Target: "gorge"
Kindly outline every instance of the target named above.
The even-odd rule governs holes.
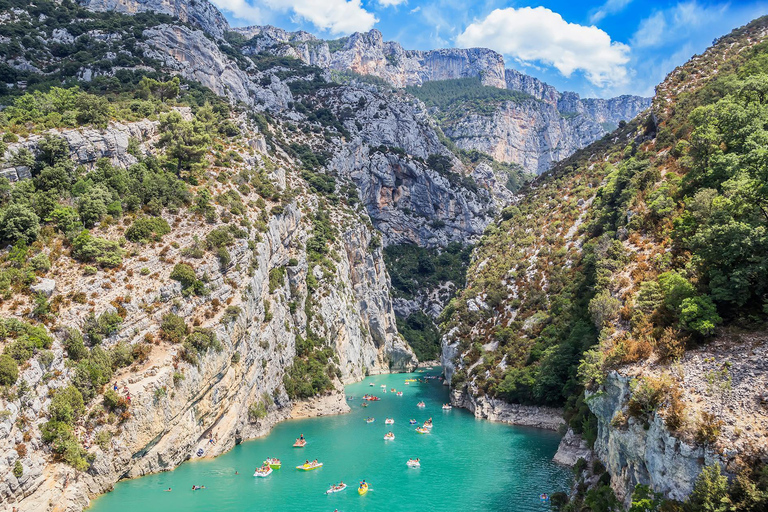
[[[486,436],[510,473],[522,456],[551,501],[520,489],[530,481],[489,476],[460,462],[454,470],[478,481],[497,477],[498,495],[477,483],[479,510],[503,510],[502,502],[526,500],[525,510],[623,510],[648,497],[648,510],[708,510],[696,500],[714,487],[733,510],[758,511],[768,503],[768,409],[765,323],[765,236],[766,17],[735,30],[668,75],[653,97],[585,98],[506,67],[503,56],[489,49],[406,50],[374,29],[330,41],[270,26],[234,27],[206,0],[0,1],[0,345],[0,502],[3,510],[81,511],[122,480],[162,473],[125,484],[126,489],[165,482],[163,473],[202,453],[201,467],[225,452],[236,459],[294,435],[286,420],[353,412],[344,417],[302,421],[316,432],[337,428],[338,440],[363,426],[358,403],[343,398],[364,393],[362,381],[403,386],[401,375],[438,358],[448,390],[432,380],[408,388],[429,394],[432,409],[448,401],[490,424],[455,409],[438,456],[446,462],[463,439]],[[425,495],[422,509],[438,499]]]

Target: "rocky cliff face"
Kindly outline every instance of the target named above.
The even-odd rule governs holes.
[[[611,484],[618,497],[627,502],[636,484],[644,484],[672,499],[683,501],[691,492],[696,478],[704,466],[717,463],[728,472],[735,472],[740,458],[746,454],[765,456],[765,448],[768,444],[768,412],[763,404],[768,377],[768,365],[764,356],[768,351],[768,344],[763,336],[734,336],[728,335],[703,348],[688,352],[674,365],[633,365],[609,374],[601,389],[588,395],[587,404],[598,420],[598,433],[593,452],[605,465],[612,477]],[[647,424],[627,414],[627,404],[640,378],[649,375],[670,375],[674,386],[682,392],[681,399],[686,411],[685,426],[674,434],[670,432],[663,414],[654,413]],[[696,443],[694,426],[704,412],[721,422],[719,440],[710,444]],[[718,373],[725,366],[730,369],[724,387],[717,385]],[[615,419],[626,418],[626,422]]]
[[[77,0],[80,4],[89,9],[96,12],[113,11],[129,14],[151,11],[172,16],[186,23],[199,27],[215,38],[222,38],[226,32],[230,30],[229,24],[224,16],[214,5],[207,1],[167,0]]]
[[[277,422],[289,417],[341,412],[346,406],[337,391],[306,404],[288,399],[282,377],[295,358],[297,337],[308,337],[308,328],[329,341],[338,360],[336,387],[362,378],[364,374],[406,369],[416,364],[413,354],[397,333],[382,252],[371,243],[374,234],[357,215],[338,208],[329,212],[339,231],[333,252],[337,254],[332,281],[315,265],[310,265],[305,248],[313,227],[305,212],[318,209],[316,196],[305,191],[271,218],[262,232],[237,241],[229,250],[231,261],[223,269],[211,254],[194,263],[197,274],[209,276],[205,298],[182,293],[181,285],[168,277],[173,266],[166,263],[183,257],[180,250],[214,227],[193,216],[165,214],[174,227],[174,246],[143,247],[140,256],[129,257],[118,270],[84,279],[78,264],[67,257],[60,257],[49,274],[54,284],[45,291],[54,298],[80,293],[99,298],[94,304],[70,302],[58,312],[58,326],[81,327],[92,307],[97,315],[119,303],[126,313],[120,331],[101,343],[106,350],[122,342],[134,344],[141,340],[157,340],[147,361],[123,370],[107,385],[131,396],[130,417],[117,425],[107,422],[97,432],[78,426],[76,433],[94,459],[90,469],[84,473],[50,459],[39,433],[50,404],[50,391],[65,385],[74,370],[65,364],[65,353],[59,338],[53,343],[53,360],[45,364],[33,360],[20,374],[30,390],[21,399],[2,398],[0,426],[1,500],[31,510],[77,511],[87,506],[91,496],[107,491],[116,480],[174,468],[202,448],[205,456],[216,456],[242,440],[265,434]],[[96,156],[110,157],[119,165],[132,163],[123,142],[127,133],[143,136],[142,145],[147,150],[156,140],[153,122],[113,126],[103,131],[64,131],[59,133],[69,144],[72,157],[80,164],[91,164]],[[215,332],[223,350],[207,351],[196,366],[178,361],[180,345],[159,344],[157,330],[160,319],[170,312]],[[289,160],[258,152],[254,155],[242,152],[245,169],[269,167],[269,179],[280,189],[302,187]],[[267,415],[256,419],[248,411],[255,402],[265,405]],[[311,271],[319,286],[309,300],[308,275]],[[275,286],[273,272],[283,268],[286,280]],[[17,460],[21,462],[24,474],[18,478],[11,472]],[[246,141],[245,148],[263,147],[263,140]],[[35,137],[16,144],[34,147]],[[94,439],[105,434],[110,441],[98,443]],[[110,283],[129,283],[132,291]],[[24,454],[18,451],[19,443],[27,446]],[[23,429],[21,418],[32,418]],[[219,304],[228,306],[227,315]]]
[[[461,149],[482,151],[503,162],[519,164],[529,172],[540,173],[550,168],[553,163],[559,161],[611,131],[622,121],[630,120],[650,105],[650,99],[633,96],[625,96],[609,99],[581,99],[577,93],[560,93],[553,87],[537,79],[511,69],[505,69],[502,55],[487,49],[445,49],[421,52],[405,50],[396,42],[384,42],[380,32],[356,33],[346,38],[329,42],[318,39],[305,32],[290,32],[272,27],[249,27],[234,30],[251,39],[247,46],[252,53],[263,52],[292,57],[325,69],[379,77],[396,87],[417,86],[426,82],[479,76],[483,85],[523,92],[540,101],[509,102],[501,104],[492,115],[475,115],[470,112],[457,121],[443,126],[444,131]]]
[[[587,116],[581,114],[565,115],[553,105],[533,99],[520,102],[504,102],[490,115],[469,112],[459,119],[445,124],[443,130],[461,149],[482,151],[499,161],[518,164],[531,173],[540,174],[548,170],[553,164],[569,156],[576,150],[603,136],[606,130]]]
[[[256,52],[264,51],[300,59],[306,63],[326,69],[354,72],[363,75],[372,75],[382,78],[396,87],[419,85],[427,81],[480,76],[484,84],[504,88],[504,58],[497,53],[484,48],[462,49],[444,49],[428,51],[405,50],[397,42],[385,42],[380,31],[374,29],[366,33],[355,33],[348,37],[328,43],[305,32],[291,32],[267,26],[239,28],[234,30],[254,40],[248,45]]]

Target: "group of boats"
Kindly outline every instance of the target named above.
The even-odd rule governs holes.
[[[254,477],[268,477],[273,471],[282,468],[282,462],[277,458],[266,458],[260,467],[255,469]],[[307,460],[304,464],[296,466],[297,470],[309,471],[323,467],[323,463],[316,459],[312,461]],[[420,426],[416,427],[416,432],[423,434],[430,433],[433,425],[431,417]],[[344,491],[348,486],[343,481],[333,485],[324,493],[329,494]],[[306,446],[307,442],[302,433],[292,446],[301,449]],[[364,407],[369,405],[364,402],[379,401],[379,397],[366,393],[362,398]],[[420,468],[420,458],[411,458],[406,463],[408,468]],[[358,487],[358,494],[365,495],[369,490],[369,484],[363,480]],[[394,440],[396,435],[390,430],[384,437],[385,440]],[[385,419],[385,425],[394,425],[395,419],[389,417]],[[407,386],[411,382],[421,381],[421,379],[408,379],[404,382]],[[397,396],[403,396],[403,392],[398,392],[395,388],[391,388],[391,392],[396,393]],[[421,401],[417,404],[419,408],[426,408],[425,401]],[[366,423],[372,423],[376,420],[372,417],[365,418]],[[414,425],[419,425],[415,419],[410,419],[409,424]],[[443,410],[451,409],[450,404],[443,404]],[[382,384],[383,393],[387,392],[386,386]],[[374,382],[369,385],[374,386]]]

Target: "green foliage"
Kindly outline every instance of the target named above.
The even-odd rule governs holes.
[[[83,397],[78,389],[71,385],[54,392],[49,409],[49,413],[51,420],[65,423],[72,426],[83,413],[85,409]]]
[[[411,314],[406,319],[396,318],[398,330],[406,340],[420,361],[436,360],[440,354],[441,333],[431,318],[420,310]]]
[[[20,461],[21,460],[16,460],[13,470],[13,474],[17,479],[22,477],[23,475],[23,467]]]
[[[704,468],[695,481],[693,490],[688,501],[693,510],[704,512],[725,512],[730,510],[730,500],[728,494],[728,481],[726,476],[722,475],[719,465],[713,464]]]
[[[198,168],[203,163],[203,159],[211,142],[210,132],[206,124],[197,118],[191,121],[185,121],[178,112],[174,111],[161,117],[159,130],[161,134],[159,145],[166,148],[166,156],[174,166],[178,176],[184,171],[192,171]]]
[[[117,242],[112,241],[97,237],[92,236],[88,230],[83,230],[72,242],[72,255],[81,261],[90,263],[94,262],[103,267],[116,267],[122,265],[122,258],[124,253]]]
[[[453,242],[443,250],[425,248],[410,244],[400,245],[390,245],[384,248],[384,257],[396,296],[407,298],[413,298],[415,293],[421,290],[429,290],[438,288],[448,283],[453,283],[458,289],[464,285],[472,247]]]
[[[18,364],[12,357],[7,354],[2,354],[0,357],[0,385],[5,386],[10,386],[14,384],[18,378]]]
[[[160,335],[162,339],[171,343],[181,343],[189,332],[189,328],[183,318],[172,313],[166,313],[162,318],[160,329]]]
[[[663,494],[653,492],[647,485],[637,484],[634,489],[632,494],[630,507],[628,512],[661,512],[663,503],[664,503]]]
[[[29,244],[36,240],[40,229],[39,217],[27,206],[23,204],[11,204],[0,212],[0,241],[5,244],[14,244],[21,242]]]
[[[285,274],[286,270],[285,267],[275,267],[269,270],[269,292],[270,294],[274,293],[277,289],[283,287],[285,280]]]
[[[195,328],[187,337],[183,344],[182,351],[180,352],[181,358],[192,364],[198,364],[200,356],[205,354],[209,350],[221,351],[222,347],[215,334],[211,329]]]
[[[95,345],[101,343],[105,337],[107,337],[118,332],[123,319],[119,314],[111,311],[106,311],[97,317],[92,313],[87,317],[83,325],[83,329],[88,338],[90,344]],[[70,334],[72,337],[74,334]]]
[[[705,295],[705,296],[692,297],[684,299],[681,305],[680,316],[680,323],[681,327],[705,336],[713,334],[717,324],[721,323],[722,319],[717,313],[716,307],[710,297]]]
[[[113,373],[111,356],[99,346],[96,346],[91,349],[87,358],[79,361],[75,368],[75,373],[72,379],[72,384],[78,389],[82,396],[87,402],[100,393],[103,387],[112,377]]]
[[[195,271],[190,265],[183,263],[177,263],[174,267],[170,275],[170,278],[181,283],[183,288],[183,292],[193,292],[199,295],[205,293],[205,287],[202,281],[197,279]]]
[[[446,117],[453,116],[459,116],[468,112],[490,115],[495,111],[499,103],[510,101],[517,103],[533,98],[523,92],[483,85],[478,77],[431,81],[426,82],[420,86],[406,86],[406,91],[420,99],[429,107],[435,107],[441,111],[446,113]]]
[[[170,233],[171,229],[167,222],[162,217],[142,217],[135,220],[125,233],[125,237],[129,240],[135,242],[160,241],[163,235]]]

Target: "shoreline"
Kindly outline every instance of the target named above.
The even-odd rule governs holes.
[[[450,403],[454,406],[466,409],[473,413],[476,418],[513,425],[539,428],[552,431],[558,431],[565,422],[562,409],[542,406],[531,406],[507,403],[501,400],[485,397],[473,397],[463,390],[450,390]]]

